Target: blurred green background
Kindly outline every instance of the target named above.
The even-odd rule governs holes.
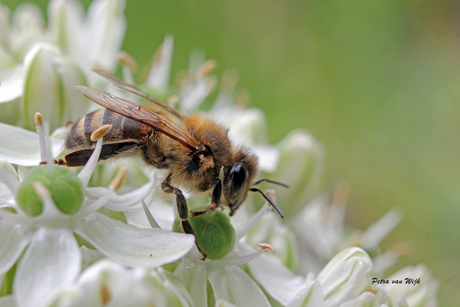
[[[216,73],[219,77],[229,68],[235,69],[240,76],[239,87],[247,89],[251,95],[251,104],[264,110],[268,120],[270,141],[276,143],[295,127],[306,127],[325,145],[328,168],[327,177],[330,182],[347,181],[352,188],[347,213],[347,224],[364,229],[393,207],[403,208],[405,219],[384,243],[385,249],[399,241],[410,242],[411,253],[400,260],[398,267],[424,262],[431,268],[441,284],[439,296],[441,306],[453,306],[460,298],[460,123],[460,2],[444,0],[330,1],[276,1],[272,0],[192,1],[140,0],[128,2],[126,12],[128,27],[123,48],[141,64],[146,64],[167,33],[175,36],[173,75],[187,67],[190,53],[198,47],[219,64]],[[20,1],[7,0],[3,2],[11,8],[16,7]],[[45,11],[47,0],[36,1]]]

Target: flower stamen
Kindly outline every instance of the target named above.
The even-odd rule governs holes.
[[[117,191],[121,186],[126,178],[128,170],[128,168],[126,167],[122,167],[117,173],[117,174],[110,184],[109,185],[109,189],[111,189],[113,191]]]
[[[35,116],[36,130],[39,135],[39,139],[40,153],[41,161],[46,161],[46,162],[48,166],[48,171],[51,175],[54,169],[54,163],[51,151],[51,148],[48,146],[49,142],[47,142],[46,138],[47,138],[43,125],[43,118],[41,113],[36,111]]]
[[[214,70],[217,65],[215,61],[213,60],[209,60],[204,63],[197,69],[196,76],[199,80],[200,79],[207,75],[213,70]]]
[[[33,183],[33,187],[35,192],[42,202],[43,204],[43,210],[41,214],[41,215],[49,217],[59,215],[60,213],[51,197],[51,193],[50,192],[41,182],[37,181],[36,181],[34,182]]]
[[[118,61],[125,67],[126,67],[133,72],[136,72],[138,67],[137,62],[127,53],[123,51],[120,51],[118,55]]]
[[[97,141],[96,146],[91,156],[88,161],[84,167],[77,176],[83,183],[83,187],[87,187],[89,180],[96,166],[99,159],[102,148],[102,144],[103,138],[111,129],[113,125],[103,125],[97,129],[92,133],[91,138],[92,141]]]

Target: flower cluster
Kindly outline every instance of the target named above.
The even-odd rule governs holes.
[[[97,164],[103,144],[103,137],[113,127],[104,124],[90,136],[96,145],[87,165],[78,171],[55,165],[53,160],[61,155],[68,130],[67,121],[75,121],[96,107],[74,89],[77,84],[103,87],[115,95],[135,101],[139,98],[111,86],[91,72],[94,67],[110,72],[121,64],[124,81],[134,84],[137,63],[120,49],[126,26],[123,0],[95,0],[86,12],[77,0],[52,0],[49,4],[47,27],[38,8],[30,3],[19,6],[12,15],[6,7],[0,5],[0,74],[2,79],[0,97],[0,306],[40,306],[237,306],[435,306],[438,283],[426,266],[407,267],[388,277],[385,271],[395,264],[401,251],[396,248],[386,252],[380,251],[379,244],[402,219],[402,214],[395,208],[364,231],[349,231],[343,226],[348,188],[340,183],[333,192],[320,194],[324,162],[322,145],[306,130],[294,130],[277,145],[268,145],[263,111],[238,103],[246,98],[234,95],[236,78],[228,73],[222,78],[220,91],[211,109],[202,112],[230,129],[229,136],[234,144],[249,146],[259,157],[259,168],[263,176],[290,186],[269,190],[264,193],[284,211],[284,220],[271,212],[272,206],[250,195],[231,220],[222,212],[191,219],[201,245],[211,256],[204,261],[196,246],[194,235],[173,232],[176,217],[175,200],[159,188],[165,172],[147,167],[134,158],[103,165]],[[169,107],[182,112],[196,112],[218,82],[212,73],[215,63],[195,55],[191,60],[190,69],[179,78],[179,86],[173,88],[169,83],[174,38],[167,36],[154,57],[146,78],[135,86],[167,102]],[[188,204],[193,210],[208,205],[209,196],[184,192]],[[406,277],[415,278],[405,285]],[[404,284],[393,284],[393,279]]]

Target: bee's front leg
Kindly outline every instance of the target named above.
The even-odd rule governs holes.
[[[168,176],[166,180],[161,185],[164,192],[169,193],[174,193],[176,196],[176,202],[177,210],[179,217],[181,221],[181,226],[185,234],[193,234],[195,238],[195,243],[199,251],[203,256],[202,260],[205,260],[207,257],[206,253],[202,250],[197,241],[197,239],[193,229],[189,221],[187,220],[188,216],[188,211],[189,213],[187,202],[180,189],[175,188],[171,186],[169,182],[171,176]]]
[[[215,211],[220,205],[221,198],[222,194],[222,187],[221,180],[217,179],[211,195],[211,203],[209,206],[208,205],[204,211],[191,212],[192,216],[193,217],[194,217],[207,213],[211,213]]]

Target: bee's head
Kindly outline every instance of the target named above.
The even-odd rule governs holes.
[[[230,209],[230,216],[232,216],[244,201],[257,173],[258,157],[241,148],[235,156],[235,162],[225,173],[223,181],[223,194]]]

